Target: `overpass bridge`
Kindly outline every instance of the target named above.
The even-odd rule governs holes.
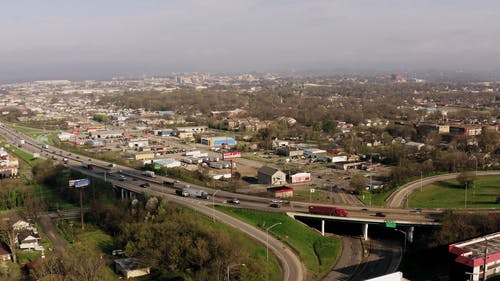
[[[436,222],[396,219],[389,219],[381,217],[372,218],[360,217],[352,217],[354,216],[346,217],[325,215],[305,213],[301,212],[287,212],[286,214],[293,219],[297,219],[297,217],[321,220],[321,233],[324,237],[325,231],[325,221],[329,221],[349,223],[354,224],[360,224],[362,231],[364,240],[368,240],[368,231],[369,225],[378,225],[396,229],[398,226],[397,231],[404,231],[406,239],[410,242],[413,242],[413,234],[415,226],[424,226],[433,227],[441,224]]]

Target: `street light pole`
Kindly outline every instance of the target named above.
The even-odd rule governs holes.
[[[227,267],[227,281],[230,281],[230,268],[237,266],[246,266],[246,264],[242,263],[241,264],[237,264],[229,265]]]
[[[269,259],[269,230],[275,226],[282,224],[280,223],[282,222],[277,222],[279,223],[276,223],[267,228],[266,229],[266,258],[268,262]]]
[[[423,182],[423,173],[421,170],[420,177],[421,175],[420,180],[420,190],[422,193],[423,184],[422,180]]]
[[[213,209],[212,216],[213,222],[215,222],[215,196],[219,190],[216,190],[212,195],[212,205]]]
[[[406,251],[406,247],[407,233],[404,231],[398,229],[394,229],[394,230],[403,234],[404,236],[404,244],[403,253],[407,252]]]
[[[465,200],[464,204],[466,210],[467,207],[467,192],[468,184],[466,181],[465,188]]]

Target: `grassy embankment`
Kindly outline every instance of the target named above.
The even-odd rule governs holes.
[[[458,184],[457,180],[449,180],[425,186],[421,192],[419,191],[415,192],[410,196],[408,205],[409,207],[432,208],[438,208],[459,209],[465,207],[465,188]],[[482,176],[477,178],[474,184],[467,189],[467,208],[479,209],[488,208],[500,209],[500,204],[496,203],[496,197],[500,191],[500,176]]]
[[[90,224],[86,224],[85,230],[81,230],[79,221],[58,221],[57,227],[59,232],[69,245],[69,249],[77,245],[92,249],[106,257],[108,264],[111,264],[111,259],[114,258],[111,254],[112,250],[115,249],[115,244],[112,236],[105,233],[96,227]],[[212,225],[214,228],[221,229],[233,236],[240,236],[243,243],[237,246],[247,251],[250,257],[256,260],[265,261],[266,253],[266,249],[261,245],[249,237],[242,235],[239,231],[219,222],[212,222],[209,217],[201,216],[192,210],[184,209],[183,212],[187,220],[201,220],[205,221],[204,225]],[[267,280],[279,280],[281,277],[281,270],[278,261],[271,255],[269,262],[271,270]],[[116,280],[117,277],[108,265],[105,271],[106,280]],[[146,277],[139,280],[149,280]]]
[[[282,223],[270,229],[269,233],[286,243],[298,254],[308,271],[309,280],[319,280],[327,273],[331,270],[340,252],[341,242],[340,238],[328,236],[324,237],[318,233],[306,227],[297,221],[285,215],[246,209],[217,206],[216,208],[264,230],[268,227],[276,223]]]

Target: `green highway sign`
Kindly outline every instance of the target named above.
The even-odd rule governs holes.
[[[389,228],[396,228],[396,224],[395,222],[387,221],[386,223],[386,227]]]

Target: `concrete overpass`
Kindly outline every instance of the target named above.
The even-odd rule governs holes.
[[[346,223],[360,224],[362,231],[364,240],[368,240],[368,231],[369,225],[380,225],[385,226],[396,229],[398,226],[398,231],[402,231],[400,228],[404,229],[406,239],[410,242],[413,242],[413,234],[415,226],[437,226],[441,224],[436,222],[420,221],[414,221],[398,219],[389,219],[381,217],[373,218],[347,217],[334,216],[313,214],[300,212],[287,212],[286,214],[291,217],[295,219],[298,217],[314,219],[321,220],[321,232],[324,237],[325,233],[325,221],[345,222]]]

